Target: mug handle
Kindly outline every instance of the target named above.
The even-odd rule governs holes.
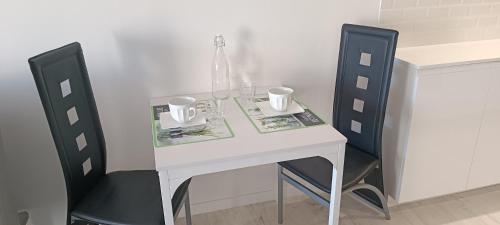
[[[190,107],[189,110],[189,119],[187,120],[192,120],[196,115],[196,108],[194,107]]]

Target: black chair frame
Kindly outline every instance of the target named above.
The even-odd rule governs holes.
[[[73,216],[72,212],[79,203],[86,198],[96,185],[106,176],[106,145],[97,109],[80,43],[75,42],[57,49],[38,55],[29,59],[30,66],[42,103],[61,164],[66,187],[67,201],[67,224],[80,223],[100,223]],[[174,213],[175,218],[184,204],[185,207],[187,224],[191,225],[191,218],[189,198],[189,191],[185,191],[179,206]],[[84,146],[81,147],[78,139],[83,133]],[[77,121],[71,121],[70,117],[72,112],[70,106],[75,110],[72,115]],[[67,80],[66,87],[68,93],[64,93],[63,86]],[[154,177],[154,171],[150,172],[150,177]],[[74,82],[69,86],[69,78]],[[186,190],[189,183],[188,180],[185,184]],[[77,107],[79,112],[75,113]],[[85,165],[90,166],[88,170]]]
[[[382,161],[382,134],[387,100],[388,96],[397,41],[398,32],[393,30],[349,24],[344,24],[342,28],[342,34],[338,64],[333,112],[333,126],[348,138],[346,149],[361,151],[366,155],[375,159],[369,169],[352,182],[348,184],[343,183],[342,194],[348,194],[373,209],[385,215],[386,220],[391,218],[389,208],[387,204],[388,196],[383,184]],[[296,175],[303,180],[326,192],[325,186],[319,187],[308,177],[302,177],[292,170],[285,168],[288,162],[280,162],[278,166],[278,223],[283,224],[283,180],[301,191],[308,196],[325,207],[329,207],[329,200],[289,175],[288,172]],[[356,45],[369,45],[370,41],[378,45],[379,57],[375,59],[371,58],[372,62],[379,63],[373,82],[378,89],[371,89],[373,96],[367,96],[367,91],[358,90],[356,82],[353,77],[357,76],[356,72],[374,73],[369,66],[364,65],[360,60],[362,52],[376,51],[366,46],[361,47]],[[353,99],[367,97],[365,106],[371,113],[365,134],[361,135],[361,126],[359,132],[354,132],[351,119],[362,119],[362,113],[354,112]],[[354,45],[350,44],[352,38]],[[331,173],[331,170],[323,173]]]

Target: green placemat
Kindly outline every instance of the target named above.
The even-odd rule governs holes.
[[[152,118],[153,140],[155,147],[163,147],[176,145],[193,143],[228,138],[235,137],[227,121],[216,123],[210,119],[207,112],[210,112],[217,107],[213,100],[199,100],[196,106],[198,114],[202,114],[206,116],[208,122],[204,125],[182,128],[162,129],[160,123],[160,118],[159,114],[163,112],[169,112],[169,108],[168,105],[159,105],[151,107]]]
[[[300,102],[296,101],[302,108],[304,108],[305,112],[296,114],[279,116],[271,117],[267,117],[261,112],[259,108],[255,103],[255,102],[270,101],[267,97],[261,96],[263,97],[256,97],[254,102],[248,101],[245,101],[237,97],[234,98],[234,99],[240,107],[247,117],[252,123],[257,130],[261,133],[268,133],[296,129],[304,128],[321,125],[324,125],[325,123],[322,119],[315,114],[306,106]]]

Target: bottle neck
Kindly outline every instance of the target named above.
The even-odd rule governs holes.
[[[224,54],[224,51],[223,46],[216,46],[216,53],[217,55]]]

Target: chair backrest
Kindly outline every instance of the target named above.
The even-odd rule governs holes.
[[[105,143],[94,98],[85,63],[80,43],[73,43],[31,58],[29,62],[45,112],[62,167],[65,180],[68,198],[68,210],[71,211],[76,204],[90,191],[105,173],[106,164],[105,151]]]
[[[383,126],[387,99],[389,90],[393,64],[397,41],[398,32],[393,30],[362,26],[357,25],[345,24],[342,28],[342,33],[337,73],[333,114],[333,125],[337,129],[348,139],[349,144],[381,160],[381,143]]]

